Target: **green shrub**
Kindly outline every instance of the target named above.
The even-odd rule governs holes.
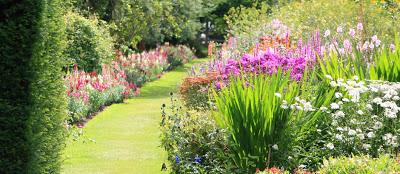
[[[124,96],[122,94],[124,90],[124,86],[118,85],[120,86],[116,86],[109,89],[107,93],[108,93],[108,98],[106,103],[109,105],[109,104],[114,103],[122,103],[124,98]]]
[[[82,99],[73,97],[69,97],[68,108],[68,122],[70,123],[74,123],[82,119],[87,117],[89,115],[90,111],[91,108],[86,104],[85,103]]]
[[[183,81],[180,87],[180,95],[182,100],[184,104],[188,109],[200,111],[203,110],[207,110],[211,109],[210,104],[213,100],[210,94],[210,88],[212,88],[215,86],[214,84],[216,80],[217,76],[210,73],[210,74],[204,77],[186,77]]]
[[[166,149],[173,173],[226,173],[228,166],[227,162],[230,154],[226,131],[217,127],[209,112],[188,112],[179,104],[175,98],[171,96],[171,104],[162,106],[162,119],[161,123],[162,139],[162,146]]]
[[[113,39],[110,35],[108,26],[105,22],[98,19],[92,16],[88,19],[74,12],[68,12],[65,16],[67,27],[67,33],[68,45],[65,51],[67,62],[68,67],[71,68],[76,63],[80,69],[83,69],[88,72],[95,71],[101,71],[101,65],[110,63],[114,57],[114,43]]]
[[[164,49],[167,53],[167,60],[169,64],[168,70],[171,70],[179,66],[189,62],[193,59],[195,58],[195,56],[191,49],[184,45],[180,45],[172,46],[166,45],[160,48]]]
[[[62,77],[62,51],[65,45],[64,25],[60,20],[62,16],[61,1],[55,0],[29,0],[25,1],[1,1],[0,26],[0,56],[0,82],[1,86],[0,101],[0,173],[60,173],[60,159],[61,151],[64,146],[65,132],[63,125],[66,114],[66,105],[65,90]]]
[[[319,173],[324,174],[352,173],[361,173],[359,174],[366,173],[392,173],[392,174],[400,172],[400,162],[393,159],[388,156],[382,156],[378,158],[371,158],[367,156],[356,156],[354,157],[350,157],[330,158],[329,160],[325,160],[323,165],[319,171]]]
[[[107,93],[104,93],[99,91],[95,89],[93,89],[89,91],[89,95],[90,111],[92,113],[97,112],[100,108],[100,107],[104,106],[107,101],[108,95],[107,97]]]

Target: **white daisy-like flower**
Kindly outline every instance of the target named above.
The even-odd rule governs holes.
[[[328,143],[326,146],[327,148],[331,150],[334,149],[334,145],[332,143]]]
[[[368,138],[374,138],[375,136],[374,132],[368,132],[367,135]]]
[[[343,139],[343,138],[342,134],[336,134],[335,137],[337,140],[342,141]]]
[[[381,122],[377,121],[377,123],[376,121],[373,127],[373,128],[377,130],[378,129],[382,128],[383,124]]]
[[[277,144],[275,144],[271,147],[275,150],[279,150],[279,148]]]
[[[360,140],[364,140],[365,137],[364,134],[357,134],[357,136]]]
[[[371,104],[367,104],[366,107],[368,110],[372,111],[373,109],[372,105]]]
[[[345,129],[341,127],[338,127],[335,129],[341,132],[345,130]]]
[[[332,81],[333,80],[332,76],[328,75],[325,75],[326,78]]]
[[[279,93],[275,93],[275,96],[279,98],[281,98],[283,96]]]
[[[330,30],[329,29],[325,31],[324,36],[324,37],[328,37],[330,34]]]
[[[362,115],[365,113],[361,110],[359,110],[358,109],[357,114]]]
[[[380,104],[382,103],[382,99],[378,97],[376,99],[375,97],[372,101],[373,103]]]
[[[341,107],[336,103],[331,103],[330,105],[331,109],[335,109],[333,110],[338,109]]]
[[[305,169],[307,166],[303,164],[302,164],[298,166],[298,168],[303,169]]]
[[[351,129],[349,129],[348,134],[350,136],[356,135],[357,132],[355,130]]]
[[[342,93],[338,92],[336,92],[335,95],[336,98],[340,98],[344,95]]]
[[[370,144],[364,144],[362,145],[363,149],[368,150],[372,147],[371,146]]]
[[[328,110],[328,108],[323,106],[321,106],[320,109],[323,113],[324,112]]]
[[[339,86],[335,81],[331,81],[330,83],[331,87],[335,87]]]
[[[342,111],[338,111],[333,115],[338,118],[343,118],[345,115],[346,114]]]

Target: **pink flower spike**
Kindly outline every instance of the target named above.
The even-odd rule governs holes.
[[[379,39],[375,41],[375,46],[378,47],[380,46],[381,42]]]
[[[358,23],[357,28],[357,30],[362,31],[363,29],[363,24],[362,23]]]
[[[349,40],[347,38],[345,41],[344,39],[343,45],[346,50],[347,51],[351,51],[352,47],[352,46]]]
[[[376,42],[378,39],[376,35],[375,35],[371,37],[371,40],[374,42]]]
[[[373,50],[375,46],[374,46],[373,42],[372,44],[371,42],[369,46],[371,50]]]
[[[343,31],[342,27],[340,26],[338,27],[337,28],[337,33],[342,33]]]
[[[390,44],[390,48],[393,53],[395,50],[395,45],[394,44]]]
[[[350,29],[349,34],[350,36],[354,38],[354,37],[356,33],[354,29]]]

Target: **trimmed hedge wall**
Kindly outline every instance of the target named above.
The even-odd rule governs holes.
[[[64,146],[65,133],[63,124],[66,114],[65,88],[63,84],[62,73],[62,51],[65,45],[64,25],[62,20],[61,0],[2,0],[0,4],[0,101],[0,173],[59,173],[60,167],[60,156],[61,150]]]

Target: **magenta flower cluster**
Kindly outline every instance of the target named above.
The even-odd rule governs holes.
[[[231,75],[238,75],[250,73],[257,74],[271,74],[275,73],[280,69],[286,72],[290,71],[292,79],[299,80],[302,78],[304,70],[307,64],[306,58],[300,57],[292,57],[287,55],[283,55],[277,54],[273,51],[268,51],[264,52],[260,52],[254,55],[246,54],[239,60],[229,59],[225,65],[225,67],[221,69],[222,71],[220,72],[223,78],[227,78]]]

